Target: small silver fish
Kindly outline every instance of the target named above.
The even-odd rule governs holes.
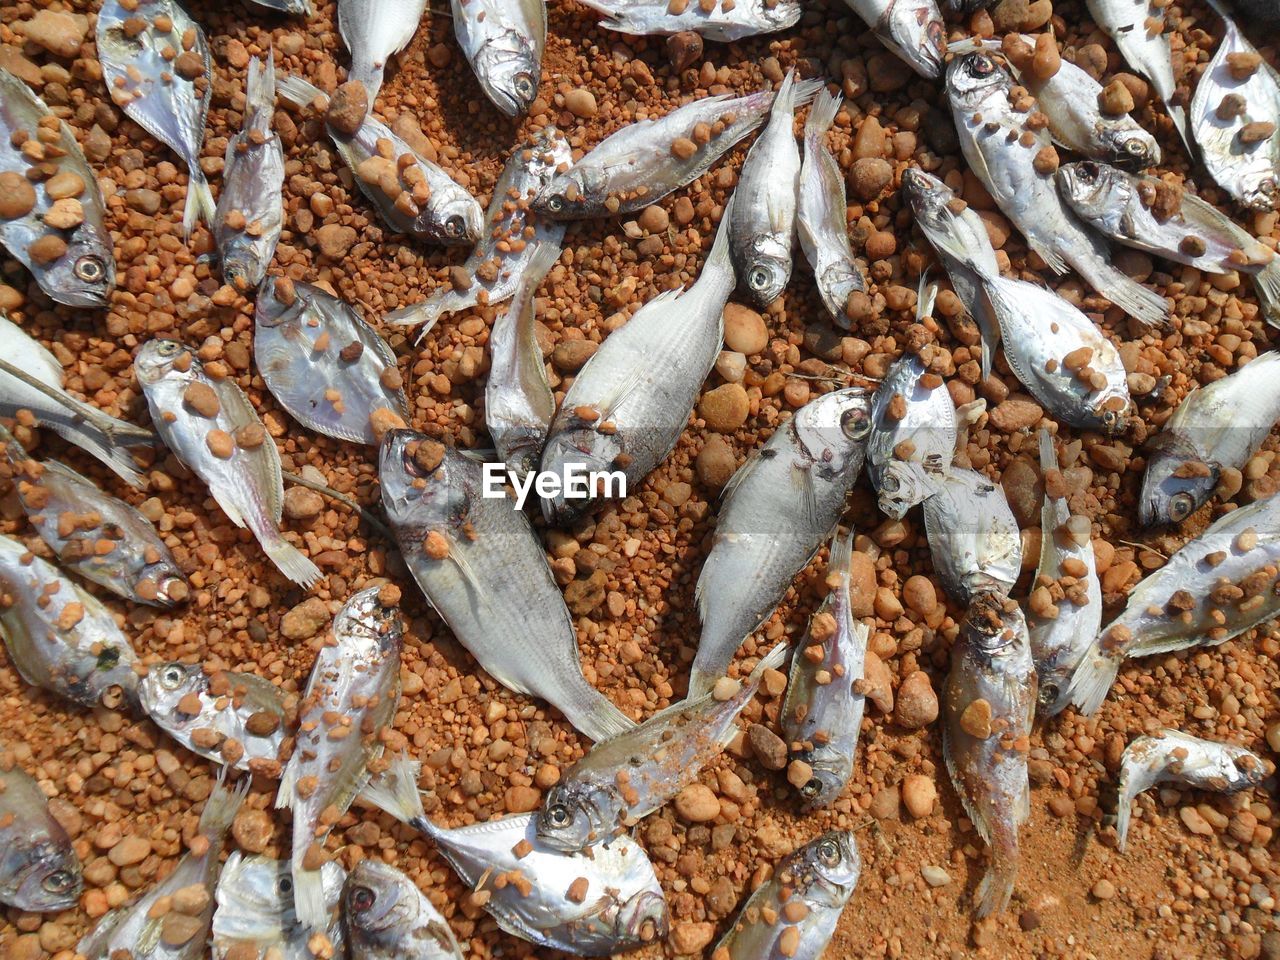
[[[802,11],[800,0],[746,0],[726,6],[719,4],[709,11],[699,3],[690,3],[677,12],[663,0],[583,0],[584,4],[604,17],[598,25],[603,28],[637,36],[659,36],[692,31],[710,41],[730,42],[787,29],[799,21]]]
[[[283,201],[284,165],[282,144],[272,129],[276,90],[273,52],[269,52],[266,63],[255,57],[249,63],[243,130],[228,141],[224,162],[222,186],[212,227],[225,280],[243,292],[256,288],[262,281],[273,257],[283,224]]]
[[[829,831],[796,850],[777,864],[771,877],[751,894],[710,956],[719,960],[818,960],[824,955],[845,906],[856,888],[861,873],[861,862],[853,832]]]
[[[377,446],[385,430],[403,425],[410,414],[394,352],[352,306],[312,284],[269,278],[256,296],[254,348],[255,361],[265,384],[285,411],[307,428],[332,438]]]
[[[320,867],[327,859],[320,845],[332,822],[331,812],[344,813],[369,779],[369,764],[383,755],[383,731],[392,721],[399,701],[403,622],[397,607],[399,591],[386,585],[370,587],[352,596],[333,619],[332,643],[326,642],[319,650],[300,706],[295,748],[282,774],[276,800],[276,808],[288,807],[293,814],[292,871],[296,914],[300,924],[313,931],[324,931],[329,924]]]
[[[1205,740],[1173,729],[1165,729],[1158,735],[1136,737],[1126,748],[1122,757],[1118,786],[1117,829],[1117,846],[1121,853],[1125,852],[1134,798],[1157,783],[1171,782],[1203,790],[1229,794],[1260,785],[1274,768],[1251,751],[1236,745]]]
[[[925,79],[936,79],[939,75],[946,50],[945,29],[941,13],[935,0],[845,0],[849,7],[868,25],[887,48]]]
[[[1038,675],[1038,712],[1043,718],[1057,715],[1070,703],[1067,694],[1072,673],[1086,652],[1101,625],[1102,597],[1088,518],[1071,514],[1067,501],[1065,484],[1049,432],[1039,431],[1040,462],[1045,491],[1041,514],[1041,552],[1029,604],[1028,629],[1032,655]]]
[[[184,232],[188,237],[199,219],[214,225],[217,207],[199,163],[213,81],[209,48],[202,28],[176,0],[141,0],[127,5],[121,0],[105,0],[98,13],[96,40],[105,83],[116,105],[153,136],[170,147],[187,164],[189,179],[183,219]]]
[[[865,678],[865,658],[870,631],[867,625],[853,618],[850,591],[850,568],[853,534],[852,528],[846,536],[833,536],[826,580],[829,591],[810,621],[808,635],[794,653],[786,695],[778,717],[782,737],[789,746],[790,758],[810,767],[812,777],[798,788],[808,810],[829,806],[840,796],[853,773],[865,702],[861,681]]]
[[[777,90],[766,127],[752,145],[743,164],[730,214],[730,253],[740,293],[756,306],[764,308],[780,296],[790,277],[796,213],[799,196],[801,158],[793,130],[795,110],[809,102],[821,87],[821,81],[798,81],[792,69]]]
[[[103,705],[114,708],[125,702],[132,707],[138,703],[137,657],[108,608],[45,561],[33,555],[21,542],[0,536],[0,635],[5,641],[11,662],[25,681],[88,707]]]
[[[307,945],[313,933],[298,922],[293,904],[293,882],[289,863],[264,856],[248,856],[233,850],[222,869],[215,892],[216,908],[212,920],[210,945],[213,960],[314,960],[314,955]],[[324,902],[330,919],[325,933],[335,958],[346,958],[346,940],[341,916],[342,894],[346,873],[340,864],[330,861],[321,867]]]
[[[967,815],[990,848],[990,864],[976,891],[976,915],[980,918],[1006,910],[1014,888],[1019,862],[1019,828],[1030,814],[1027,762],[1037,694],[1037,682],[1025,623],[1016,603],[993,593],[982,593],[973,600],[952,651],[951,668],[943,688],[943,749],[946,768]]]
[[[705,692],[725,673],[740,643],[770,615],[796,576],[811,559],[835,525],[844,508],[846,498],[861,470],[871,423],[872,392],[859,386],[826,393],[797,410],[736,472],[725,489],[713,546],[703,565],[696,588],[696,600],[703,628],[689,683],[689,697]]]
[[[852,329],[846,311],[849,294],[866,289],[866,280],[853,254],[848,232],[845,175],[824,140],[842,103],[842,98],[822,90],[817,94],[804,129],[804,155],[801,170],[796,223],[801,247],[814,273],[819,293],[837,325],[846,330]]]
[[[35,913],[56,912],[75,908],[83,888],[82,869],[71,840],[66,831],[50,812],[47,798],[34,778],[15,765],[7,766],[0,760],[0,902],[16,909]]]
[[[361,82],[366,89],[369,108],[372,109],[384,79],[384,72],[388,60],[407,46],[416,32],[427,6],[427,0],[337,0],[337,18],[339,31],[352,59],[348,75],[350,79]]]
[[[1006,597],[1021,572],[1021,539],[1017,523],[1001,487],[976,471],[954,468],[939,477],[938,492],[923,502],[923,517],[934,567],[946,591],[957,603],[968,604],[979,594],[991,592]]]
[[[470,889],[489,893],[483,907],[505,932],[535,944],[581,956],[609,956],[660,941],[668,935],[669,915],[666,900],[647,854],[629,834],[623,834],[583,852],[565,853],[549,848],[537,837],[533,814],[518,814],[452,829],[437,826],[425,816],[416,781],[416,765],[400,759],[370,784],[364,795],[373,804],[426,835]]]
[[[144,345],[134,361],[135,373],[145,394],[156,429],[175,456],[202,479],[224,513],[237,527],[248,528],[280,571],[299,585],[309,586],[321,578],[318,568],[283,536],[279,526],[282,517],[283,487],[278,451],[244,392],[230,379],[212,380],[191,350],[174,340],[152,340]]]
[[[449,924],[418,888],[415,882],[402,872],[376,859],[364,858],[353,869],[347,879],[343,893],[346,923],[349,930],[353,960],[462,960],[462,954]]]
[[[360,189],[377,208],[384,221],[396,232],[407,233],[442,245],[468,245],[479,240],[484,214],[475,198],[436,164],[417,153],[408,143],[371,115],[367,115],[355,134],[348,137],[329,126],[328,131],[343,161],[351,170]],[[300,106],[327,103],[327,95],[299,76],[286,76],[277,80],[277,92],[286,100]],[[351,0],[367,3],[371,0]]]
[[[290,728],[290,718],[296,707],[296,696],[287,697],[283,691],[267,680],[250,673],[216,672],[209,675],[200,665],[175,661],[151,666],[138,687],[142,709],[156,725],[188,749],[215,762],[266,777],[278,777],[282,767],[280,755]]]
[[[27,212],[0,221],[0,243],[31,272],[44,292],[55,301],[72,306],[91,308],[108,306],[117,279],[112,238],[104,223],[105,207],[99,183],[72,131],[19,78],[0,68],[0,172],[7,195],[14,198],[26,195]]]
[[[1199,537],[1185,544],[1165,564],[1131,589],[1125,609],[1096,638],[1072,677],[1070,698],[1083,714],[1094,714],[1107,695],[1123,660],[1202,646],[1216,646],[1280,614],[1280,591],[1275,590],[1280,562],[1280,497],[1276,496],[1233,510],[1218,519]]]
[[[451,0],[452,19],[457,40],[487,96],[507,117],[525,114],[537,96],[541,77],[541,63],[546,40],[547,16],[545,0]]]
[[[273,10],[308,17],[314,16],[314,10],[310,0],[252,0],[256,5]]]

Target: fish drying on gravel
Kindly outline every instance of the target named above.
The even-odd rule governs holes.
[[[332,640],[321,645],[300,704],[295,748],[282,774],[275,807],[288,807],[293,815],[292,856],[295,907],[299,923],[319,933],[329,926],[321,868],[328,858],[322,843],[332,824],[343,815],[369,779],[369,766],[382,756],[385,738],[399,703],[403,622],[397,606],[401,592],[387,584],[366,589],[352,596],[339,611],[332,624]]]
[[[26,682],[88,707],[138,704],[138,659],[109,609],[50,564],[32,554],[22,542],[0,536],[0,635],[5,641],[11,663]]]
[[[1274,769],[1252,752],[1236,745],[1205,740],[1176,730],[1165,729],[1158,735],[1136,737],[1123,752],[1118,785],[1117,829],[1117,849],[1125,853],[1134,798],[1156,784],[1168,782],[1229,795],[1260,784]]]
[[[643,305],[624,325],[610,334],[574,378],[553,422],[541,463],[542,471],[562,475],[571,468],[592,471],[623,471],[627,491],[638,490],[645,479],[671,452],[687,425],[702,386],[713,369],[723,345],[724,309],[736,279],[730,256],[734,199],[725,207],[713,246],[695,283],[688,288],[664,291]],[[552,524],[567,525],[596,503],[600,494],[594,489],[589,497],[567,497],[562,493],[542,500],[543,516]]]
[[[0,903],[31,913],[57,912],[75,908],[83,888],[82,869],[71,840],[64,828],[49,810],[48,799],[35,779],[20,768],[0,760]]]
[[[378,860],[365,857],[355,866],[347,878],[342,897],[345,907],[345,921],[351,943],[352,960],[462,960],[462,954],[449,924],[424,895],[413,880],[401,871]],[[310,960],[309,955],[298,960]]]
[[[821,960],[832,937],[841,914],[857,885],[862,867],[854,833],[845,831],[829,831],[796,850],[777,864],[770,877],[748,897],[729,928],[709,956],[716,960]]]
[[[963,807],[990,851],[990,864],[975,893],[977,918],[1003,912],[1012,896],[1019,863],[1019,829],[1031,813],[1027,762],[1037,694],[1036,676],[1025,622],[1016,602],[992,593],[984,593],[973,599],[951,655],[951,668],[943,688],[943,750],[946,767]]]
[[[267,777],[278,777],[282,769],[280,757],[290,726],[285,692],[268,680],[250,673],[219,671],[210,674],[200,665],[175,661],[151,666],[138,686],[142,709],[158,727],[191,751],[220,764]]]
[[[957,603],[968,604],[982,592],[1007,596],[1021,572],[1021,538],[1017,523],[1001,486],[972,470],[953,468],[939,478],[938,492],[924,501],[922,510],[926,533],[935,570],[945,590]]]
[[[22,420],[29,414],[40,425],[53,430],[65,440],[80,447],[98,459],[129,484],[140,487],[142,479],[135,462],[124,446],[154,443],[154,436],[150,431],[110,416],[66,393],[63,387],[63,367],[54,354],[4,316],[0,314],[0,360],[19,373],[27,375],[25,380],[8,369],[0,369],[0,417]],[[33,380],[44,386],[43,391],[29,382]]]
[[[1280,207],[1280,74],[1256,50],[1216,0],[1206,0],[1224,21],[1222,41],[1200,78],[1190,106],[1191,127],[1205,167],[1221,187],[1244,206],[1264,212]]]
[[[794,133],[794,111],[809,102],[822,87],[821,80],[797,81],[793,69],[786,76],[777,90],[767,125],[752,145],[742,166],[733,202],[726,212],[730,221],[729,250],[740,294],[762,310],[779,297],[790,279],[797,207],[799,200],[801,157]]]
[[[500,458],[510,470],[522,475],[537,467],[556,411],[555,398],[549,383],[536,329],[535,292],[547,274],[555,265],[561,253],[558,243],[538,245],[522,274],[520,283],[506,312],[495,320],[489,334],[490,367],[486,383],[484,412],[486,425]]]
[[[293,903],[293,883],[289,863],[264,856],[247,856],[235,850],[229,856],[221,872],[215,893],[216,907],[212,920],[211,937],[212,960],[314,960],[315,956],[309,948],[312,932],[298,922]],[[324,900],[330,923],[324,932],[335,958],[347,957],[341,911],[342,891],[346,873],[337,862],[327,862],[321,869]]]
[[[311,17],[315,14],[310,0],[251,0],[259,6],[277,11],[302,16]]]
[[[206,130],[206,120],[213,86],[210,53],[203,29],[176,0],[105,0],[97,16],[96,43],[104,81],[116,105],[151,135],[170,147],[187,165],[189,178],[183,220],[184,233],[189,236],[199,219],[213,226],[217,208],[199,161]]]
[[[581,956],[608,956],[662,941],[668,934],[669,916],[665,897],[646,852],[629,834],[623,834],[580,853],[565,853],[549,848],[537,836],[533,814],[517,814],[453,829],[439,827],[425,816],[417,784],[417,765],[400,759],[387,773],[372,782],[364,795],[372,804],[425,834],[503,931],[535,944]]]
[[[0,68],[0,243],[31,272],[44,292],[53,300],[67,305],[90,308],[107,306],[117,278],[112,239],[104,224],[105,205],[97,179],[72,131],[19,78]]]
[[[1098,635],[1072,677],[1070,700],[1086,715],[1095,713],[1113,685],[1119,667],[1125,659],[1167,653],[1198,646],[1216,646],[1280,615],[1280,592],[1275,589],[1280,573],[1280,495],[1233,510],[1218,519],[1199,537],[1182,546],[1167,563],[1130,589],[1125,610]]]
[[[1182,522],[1212,498],[1226,472],[1240,472],[1265,441],[1280,416],[1280,352],[1270,351],[1253,359],[1232,374],[1190,392],[1150,442],[1138,507],[1139,519],[1143,526]]]
[[[1027,607],[1030,644],[1038,678],[1038,712],[1043,718],[1057,715],[1068,705],[1067,693],[1072,674],[1097,634],[1103,613],[1102,594],[1093,547],[1091,525],[1087,517],[1071,514],[1067,499],[1067,486],[1058,464],[1052,437],[1043,428],[1039,435],[1040,463],[1044,486],[1044,499],[1041,512],[1041,548],[1037,570]]]
[[[403,426],[410,414],[394,352],[351,305],[316,286],[283,278],[268,278],[256,297],[254,359],[265,384],[286,412],[308,429],[332,438],[377,446],[386,430]]]
[[[793,581],[833,530],[862,468],[871,422],[872,392],[862,387],[852,387],[821,395],[796,411],[737,471],[726,486],[711,551],[704,562],[696,588],[698,612],[703,627],[689,683],[689,697],[704,693],[726,672],[740,643],[769,617]]]
[[[685,788],[696,781],[703,767],[717,757],[738,734],[737,717],[754,698],[766,671],[780,668],[787,657],[788,645],[781,642],[759,661],[744,684],[724,677],[711,692],[683,700],[659,712],[635,728],[608,741],[599,743],[568,769],[546,795],[535,820],[536,836],[549,848],[566,852],[580,851],[627,833],[635,824],[670,801]]]
[[[394,431],[385,437],[380,454],[379,475],[384,507],[410,571],[429,602],[457,638],[487,672],[510,690],[544,699],[560,710],[573,726],[596,742],[632,729],[634,723],[583,677],[573,620],[552,575],[542,544],[526,516],[509,498],[484,497],[483,462],[473,456],[411,431]]]
[[[526,113],[537,96],[541,78],[541,64],[546,41],[547,13],[545,0],[451,0],[452,21],[458,43],[489,99],[505,114],[513,117]]]
[[[839,797],[852,776],[866,699],[863,688],[869,627],[853,618],[850,591],[853,530],[843,537],[837,532],[832,541],[826,579],[828,593],[810,620],[808,635],[795,652],[778,723],[783,740],[787,743],[791,761],[787,777],[796,787],[809,810],[829,806]]]
[[[419,344],[442,315],[464,310],[479,303],[496,305],[513,296],[536,248],[544,243],[560,247],[568,224],[534,214],[529,202],[552,180],[558,167],[572,165],[571,149],[563,134],[549,124],[513,150],[494,188],[477,245],[447,288],[435,291],[425,301],[387,314],[383,321],[400,326],[422,325],[417,336]]]
[[[121,956],[136,960],[197,960],[208,955],[207,941],[214,910],[214,895],[221,867],[221,854],[228,831],[250,785],[247,777],[242,786],[233,792],[218,780],[206,801],[198,826],[199,833],[188,843],[188,851],[165,878],[146,892],[107,913],[77,945],[75,950],[89,960],[118,960]]]
[[[255,56],[249,63],[242,132],[228,140],[215,219],[212,227],[225,280],[242,292],[254,289],[261,283],[273,258],[283,223],[284,158],[281,142],[271,129],[276,97],[274,54],[270,52],[265,63]]]
[[[376,208],[383,219],[395,232],[411,234],[434,243],[446,245],[468,245],[479,240],[484,218],[478,202],[437,164],[419,154],[406,141],[369,114],[355,127],[347,114],[331,111],[332,100],[302,77],[285,76],[276,83],[279,96],[298,106],[312,106],[326,113],[327,130],[345,164],[350,168],[360,189]]]
[[[277,568],[298,585],[310,586],[322,577],[313,562],[285,540],[280,528],[283,503],[283,485],[279,453],[247,397],[231,378],[212,379],[191,350],[175,340],[151,340],[142,347],[134,362],[135,373],[146,397],[153,422],[163,441],[179,460],[205,483],[216,502],[235,526],[249,529]]]
[[[689,31],[711,41],[732,42],[750,37],[788,29],[797,23],[802,13],[802,4],[797,0],[747,0],[726,5],[718,2],[711,10],[697,2],[658,0],[582,0],[583,4],[605,17],[598,25],[603,28],[637,36],[670,35]]]
[[[416,32],[427,7],[427,0],[337,0],[337,25],[344,43],[351,55],[351,64],[348,74],[349,79],[361,83],[366,92],[368,108],[372,108],[382,85],[388,60],[407,46]]]
[[[801,169],[796,224],[801,247],[814,273],[816,283],[824,304],[838,326],[847,331],[853,328],[845,309],[851,293],[866,290],[866,280],[853,254],[848,232],[845,175],[825,141],[825,135],[830,128],[842,103],[841,97],[821,90],[814,102],[804,129],[804,154]]]
[[[1105,298],[1145,325],[1163,324],[1169,317],[1165,298],[1129,278],[1113,264],[1107,245],[1074,216],[1056,190],[1053,173],[1057,166],[1057,155],[1045,131],[1028,122],[1031,113],[1018,112],[1011,101],[1012,81],[1008,73],[986,54],[974,53],[953,59],[947,69],[946,86],[964,156],[995,202],[1025,237],[1029,248],[1038,254],[1055,273],[1065,273],[1069,264]]]
[[[867,24],[886,47],[925,79],[936,79],[939,75],[946,50],[945,27],[940,10],[934,0],[846,0],[847,5]]]

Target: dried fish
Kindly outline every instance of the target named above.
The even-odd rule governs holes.
[[[452,17],[457,40],[487,96],[507,116],[516,116],[526,113],[537,96],[541,77],[541,63],[546,40],[547,16],[545,0],[451,0]]]
[[[940,10],[934,0],[845,0],[848,5],[872,30],[888,49],[909,65],[922,77],[933,79],[939,76],[946,49],[945,29]]]
[[[314,935],[297,920],[293,904],[293,882],[289,863],[264,856],[245,856],[236,850],[230,854],[220,874],[215,894],[216,904],[211,930],[212,960],[315,960],[309,945]],[[338,862],[327,862],[321,868],[324,901],[330,922],[324,933],[334,958],[346,958],[344,931],[341,914],[342,891],[346,873]]]
[[[448,923],[418,888],[414,881],[400,871],[375,859],[365,858],[358,863],[348,877],[343,895],[354,960],[462,960],[462,953]]]
[[[348,76],[366,87],[368,106],[372,108],[382,84],[388,60],[407,46],[416,32],[427,7],[427,0],[338,0],[337,9],[338,29],[352,59]]]
[[[18,766],[0,759],[0,902],[22,911],[38,913],[68,910],[77,905],[83,885],[81,865],[67,832],[49,810],[48,799],[36,781]]]
[[[602,28],[639,36],[668,35],[688,31],[695,32],[707,40],[729,42],[783,30],[795,25],[803,12],[800,0],[745,0],[727,5],[717,4],[710,9],[699,3],[673,5],[664,0],[583,0],[584,4],[605,17],[599,24]]]
[[[975,471],[953,468],[939,477],[938,492],[922,502],[926,533],[934,566],[945,590],[957,603],[969,604],[980,594],[992,593],[1007,597],[1021,570],[1021,539],[1018,527],[1002,488]]]

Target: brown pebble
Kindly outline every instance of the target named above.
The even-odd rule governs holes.
[[[359,130],[369,109],[368,95],[364,84],[357,80],[351,80],[338,87],[329,101],[325,115],[326,123],[337,133],[343,136],[352,136]]]
[[[583,119],[588,119],[595,116],[598,108],[595,96],[591,91],[584,88],[576,88],[565,94],[565,107],[576,117]]]
[[[184,404],[200,416],[211,419],[217,416],[220,411],[221,407],[216,391],[206,383],[199,381],[193,381],[186,388],[183,395]]]
[[[206,444],[210,452],[219,459],[230,459],[235,451],[235,443],[231,435],[220,429],[211,429],[206,438]]]
[[[61,237],[53,234],[47,234],[34,241],[28,248],[28,253],[34,262],[43,266],[47,266],[55,262],[65,255],[68,249],[67,244]]]
[[[752,724],[747,730],[747,741],[755,756],[762,766],[769,770],[782,770],[787,764],[787,746],[772,730],[760,724]]]
[[[703,41],[701,35],[692,31],[682,31],[667,37],[666,48],[667,55],[675,71],[680,73],[702,57],[703,50]]]
[[[692,823],[703,823],[712,821],[719,815],[721,807],[720,801],[708,786],[698,783],[694,783],[684,788],[676,797],[674,803],[676,811],[683,820]]]
[[[727,433],[738,429],[744,424],[750,412],[750,400],[742,384],[728,383],[707,392],[700,398],[698,406],[698,415],[705,421],[708,428],[721,433]]]

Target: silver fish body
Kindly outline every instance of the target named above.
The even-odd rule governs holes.
[[[215,893],[216,906],[212,920],[210,945],[212,960],[239,960],[248,956],[258,960],[313,960],[314,955],[307,945],[313,932],[298,922],[293,904],[293,883],[289,863],[264,856],[246,856],[235,850],[230,854],[221,871]],[[341,915],[342,891],[346,873],[340,864],[331,860],[321,867],[324,902],[331,920],[325,932],[336,959],[346,957],[346,940]]]
[[[462,953],[448,923],[406,874],[376,859],[363,858],[349,874],[342,895],[353,960],[462,960]]]
[[[427,6],[427,0],[339,0],[337,7],[338,29],[351,56],[348,78],[361,82],[366,89],[369,107],[373,106],[384,79],[384,72],[388,60],[407,46],[416,32]]]
[[[187,164],[189,179],[183,222],[184,232],[189,235],[198,219],[213,225],[217,208],[199,163],[213,83],[209,46],[202,29],[177,0],[142,0],[128,7],[120,0],[105,0],[98,14],[96,43],[105,83],[116,105],[153,136],[170,147]],[[144,26],[140,32],[133,31],[139,21]]]
[[[304,426],[328,437],[376,446],[380,430],[403,425],[410,414],[394,352],[351,305],[310,284],[296,281],[287,295],[281,294],[282,287],[273,277],[264,283],[256,299],[254,356],[263,381],[282,407]]]
[[[135,359],[135,374],[141,384],[158,433],[177,458],[203,480],[218,505],[236,526],[249,529],[277,568],[295,582],[308,587],[321,577],[319,569],[304,555],[285,540],[279,526],[282,517],[283,489],[279,454],[247,397],[231,379],[211,380],[192,351],[175,340],[152,340],[145,344]]]
[[[861,471],[871,422],[872,393],[862,387],[851,387],[822,395],[799,409],[737,470],[725,490],[712,549],[703,565],[696,588],[696,600],[703,628],[689,683],[690,696],[705,692],[725,672],[742,641],[770,615],[799,571],[807,564],[841,516],[847,495]]]
[[[301,16],[310,17],[314,15],[314,10],[310,0],[251,0],[259,6],[277,11]]]
[[[888,49],[905,62],[919,75],[929,80],[939,77],[946,48],[945,31],[942,16],[935,0],[845,0],[849,7],[869,26]]]
[[[803,12],[800,0],[745,0],[727,8],[719,4],[709,11],[697,4],[690,4],[677,13],[662,0],[583,0],[584,4],[604,16],[599,25],[603,28],[637,36],[669,35],[689,31],[713,41],[732,42],[754,36],[785,30],[795,25]]]
[[[31,272],[44,292],[54,300],[67,305],[90,308],[107,306],[117,281],[112,238],[104,223],[105,206],[98,180],[71,131],[26,84],[5,69],[0,70],[0,175],[27,190],[31,208],[25,215],[0,220],[0,243]],[[51,261],[42,248],[55,241],[62,241],[64,250]],[[28,141],[39,151],[42,161],[37,164],[22,149]]]
[[[912,508],[937,492],[941,475],[950,469],[958,434],[955,405],[940,377],[929,372],[919,356],[904,354],[891,366],[875,396],[872,409],[872,430],[867,443],[867,472],[878,495],[879,508],[889,517],[900,519]]]
[[[75,908],[83,887],[82,867],[67,832],[50,812],[47,798],[34,778],[15,765],[7,768],[0,766],[0,903],[27,912],[55,912]]]
[[[282,143],[272,130],[275,96],[274,56],[270,51],[265,62],[255,57],[249,63],[243,130],[229,140],[225,155],[221,189],[212,230],[218,248],[224,279],[241,291],[253,290],[261,283],[272,260],[283,225],[283,204],[284,164]]]
[[[1006,597],[1021,571],[1021,540],[1017,523],[1001,487],[976,471],[954,468],[941,476],[937,492],[922,503],[926,533],[934,567],[946,591],[957,603],[968,604],[980,593],[995,593]]]
[[[527,518],[508,497],[484,497],[484,469],[480,461],[450,446],[436,459],[427,460],[430,440],[411,431],[394,431],[385,437],[380,455],[379,476],[384,507],[415,581],[458,640],[495,679],[514,692],[541,697],[557,707],[576,728],[598,742],[635,726],[623,713],[583,678],[573,620],[554,581],[543,547]]]
[[[546,40],[547,16],[545,0],[451,0],[452,19],[457,40],[487,96],[507,116],[516,116],[526,113],[537,96],[541,77],[541,63]]]

